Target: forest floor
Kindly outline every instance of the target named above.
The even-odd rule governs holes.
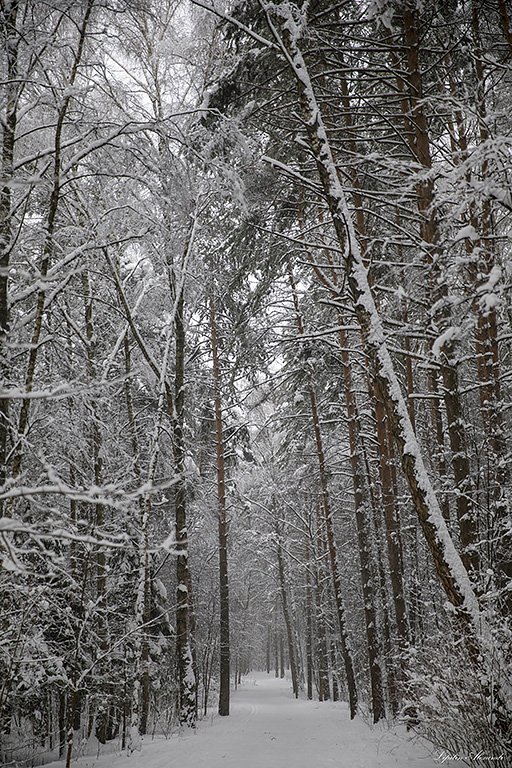
[[[145,740],[141,751],[130,756],[112,753],[94,757],[82,757],[72,764],[78,768],[426,768],[442,765],[455,765],[406,732],[405,728],[390,728],[385,724],[369,727],[360,717],[350,720],[347,705],[340,702],[319,702],[293,698],[289,681],[261,672],[252,672],[232,696],[231,716],[223,718],[216,715],[202,720],[194,731],[178,732],[168,739],[158,738]],[[62,768],[62,762],[56,762],[45,768]]]

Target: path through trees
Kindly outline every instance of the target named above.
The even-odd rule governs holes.
[[[318,703],[294,699],[290,680],[284,680],[265,673],[251,673],[233,698],[230,718],[221,719],[215,715],[202,721],[196,732],[176,733],[166,740],[144,741],[143,754],[135,753],[130,757],[107,755],[95,763],[95,768],[207,768],[308,768],[315,766],[334,768],[342,766],[353,768],[433,768],[439,764],[435,753],[431,755],[422,743],[413,743],[402,728],[400,735],[383,728],[373,731],[359,718],[351,722],[347,705],[343,703],[331,703],[322,708]],[[451,768],[456,764],[449,761],[444,764]],[[58,768],[58,764],[52,764],[47,768]]]

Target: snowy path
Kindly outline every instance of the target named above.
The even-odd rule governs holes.
[[[441,764],[423,748],[383,726],[371,729],[358,718],[351,722],[346,704],[326,702],[322,703],[294,699],[288,681],[274,678],[263,673],[251,673],[237,692],[233,695],[231,715],[227,718],[216,717],[201,722],[196,731],[177,734],[169,739],[157,739],[145,742],[142,751],[131,756],[110,754],[93,761],[92,757],[79,759],[74,765],[81,768],[361,768],[433,768]],[[62,763],[53,763],[52,768],[62,768]]]

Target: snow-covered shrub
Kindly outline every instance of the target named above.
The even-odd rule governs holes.
[[[449,631],[442,636],[438,635],[414,650],[410,657],[410,673],[406,684],[407,699],[402,711],[404,722],[418,734],[425,737],[434,745],[439,756],[450,757],[464,761],[467,765],[483,767],[509,764],[512,757],[512,733],[497,696],[498,687],[497,680],[490,680],[479,668],[479,659],[468,659],[470,653],[463,638],[457,635],[456,627],[452,636]],[[414,711],[414,719],[407,715]]]

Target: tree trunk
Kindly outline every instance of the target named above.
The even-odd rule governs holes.
[[[184,309],[183,286],[179,286],[175,317],[175,333],[176,339],[175,356],[175,391],[174,395],[175,413],[173,417],[173,446],[176,477],[175,494],[176,550],[177,601],[176,606],[176,651],[177,655],[179,692],[178,707],[180,725],[195,727],[197,717],[196,702],[196,681],[190,637],[189,590],[191,582],[188,561],[188,543],[185,468],[185,447],[183,431],[185,386],[184,373],[185,352]]]
[[[308,389],[317,456],[318,460],[321,495],[328,549],[331,575],[336,606],[337,621],[348,689],[351,718],[355,717],[357,710],[357,692],[351,652],[345,622],[345,612],[341,590],[341,585],[332,518],[332,511],[330,502],[323,444],[315,392],[313,388],[310,376],[308,374]],[[304,332],[292,270],[289,267],[289,277],[295,309],[299,333],[302,336]]]
[[[509,483],[509,460],[503,428],[503,403],[501,399],[500,368],[498,341],[498,318],[495,306],[485,304],[479,290],[489,279],[493,268],[499,263],[495,251],[495,235],[492,212],[489,200],[484,198],[479,211],[470,208],[470,219],[476,231],[480,230],[481,236],[477,241],[465,240],[467,250],[478,256],[470,262],[470,277],[475,295],[473,308],[477,318],[475,333],[475,349],[477,361],[480,403],[488,467],[489,502],[491,522],[488,538],[496,542],[491,555],[491,565],[496,570],[498,586],[501,590],[500,609],[504,616],[512,615],[512,537],[510,529],[510,511],[507,499],[507,490]],[[486,82],[480,30],[480,7],[473,1],[471,23],[474,49],[472,58],[476,77],[475,110],[478,117],[479,142],[484,146],[490,137],[486,101]],[[510,46],[511,39],[507,12],[504,4],[498,3],[502,25]],[[479,177],[485,181],[488,177],[488,163],[485,158],[481,164]],[[465,135],[461,132],[463,155],[467,155],[467,145]]]
[[[225,465],[224,456],[224,443],[221,400],[221,381],[214,300],[212,296],[210,300],[210,324],[213,366],[216,437],[217,471],[218,524],[220,601],[220,664],[219,715],[224,716],[229,715],[230,707],[230,642],[229,609],[228,562],[227,554],[228,528],[226,513]]]
[[[279,678],[279,644],[278,621],[278,614],[277,601],[274,607],[274,674],[275,678]]]
[[[457,491],[455,502],[462,546],[461,557],[468,574],[477,576],[479,567],[478,552],[476,548],[476,528],[473,503],[473,486],[468,456],[458,381],[458,373],[454,342],[447,337],[439,345],[439,357],[454,478]],[[409,134],[413,156],[425,169],[431,169],[429,130],[423,103],[422,81],[419,59],[419,42],[416,11],[407,7],[403,10],[408,74],[407,80],[408,96],[402,102],[406,124],[414,130]],[[435,257],[438,251],[439,229],[435,207],[433,181],[429,179],[417,183],[417,205],[420,216],[421,234],[427,250],[427,261],[431,268],[430,278],[435,310],[432,319],[435,331],[441,334],[452,325],[451,310],[448,298],[448,289]],[[399,87],[403,89],[402,77],[398,75]],[[393,64],[397,66],[396,57],[392,54]]]
[[[450,536],[435,493],[426,471],[417,439],[412,428],[408,411],[387,345],[383,326],[368,282],[368,269],[364,264],[343,189],[338,178],[326,132],[305,61],[298,46],[301,32],[286,6],[272,7],[268,12],[268,20],[276,40],[281,47],[297,83],[300,105],[311,151],[315,159],[324,195],[342,251],[346,253],[345,270],[357,317],[378,388],[387,413],[398,448],[403,470],[425,539],[429,547],[442,587],[464,625],[471,626],[470,645],[475,638],[486,647],[490,642],[490,630],[479,608],[478,601],[466,570]],[[281,24],[281,33],[276,30],[271,18],[271,13],[276,13]]]
[[[370,506],[365,498],[364,473],[361,463],[360,444],[361,440],[359,420],[353,386],[345,332],[340,324],[340,341],[349,437],[351,465],[354,496],[354,506],[358,544],[361,581],[365,614],[365,622],[372,700],[373,719],[375,723],[385,716],[385,710],[381,668],[379,658],[380,654],[374,588],[374,577],[371,565],[371,548],[369,526],[371,515]]]
[[[316,652],[318,672],[318,691],[319,701],[331,700],[330,681],[329,673],[330,669],[327,638],[327,622],[326,617],[328,612],[330,593],[328,585],[329,577],[325,572],[324,563],[327,559],[327,546],[323,532],[325,525],[320,502],[316,499],[316,509],[315,562],[314,574],[315,578],[316,635]]]
[[[312,643],[313,639],[312,626],[312,594],[311,581],[310,548],[308,533],[306,533],[305,548],[306,593],[306,603],[305,607],[306,617],[306,673],[307,695],[308,700],[312,700],[313,696],[313,658]]]
[[[294,635],[293,624],[288,604],[284,566],[281,542],[281,536],[277,520],[275,520],[276,551],[278,566],[279,583],[283,614],[287,636],[290,667],[292,679],[292,687],[295,697],[298,698],[299,690]]]
[[[508,45],[508,58],[512,60],[512,35],[511,26],[506,4],[506,0],[498,0],[498,5],[501,23],[504,35]]]
[[[12,189],[9,183],[14,174],[14,153],[19,90],[18,75],[18,54],[19,38],[16,27],[17,22],[18,0],[12,0],[10,5],[1,9],[7,43],[5,52],[6,62],[5,81],[6,97],[5,123],[3,120],[2,159],[1,173],[3,182],[0,192],[0,386],[2,390],[8,386],[10,377],[9,332],[9,293],[8,278],[12,239]],[[4,486],[6,479],[6,467],[9,426],[9,398],[1,396],[0,401],[0,489]],[[0,501],[0,516],[3,509],[3,501]]]
[[[131,711],[131,723],[128,746],[130,752],[139,746],[139,735],[144,735],[147,731],[147,723],[149,715],[149,645],[147,633],[147,626],[151,617],[151,585],[149,543],[149,523],[151,507],[151,495],[145,500],[139,499],[139,531],[138,548],[139,560],[137,594],[135,611],[138,630],[135,647],[134,687]],[[125,395],[133,458],[133,465],[135,477],[138,487],[142,486],[142,477],[139,458],[139,444],[133,406],[131,387],[131,358],[129,341],[127,331],[124,337],[125,369]],[[158,425],[155,432],[153,449],[150,458],[150,481],[154,480],[156,469],[156,443],[159,438],[162,404],[159,403]]]

